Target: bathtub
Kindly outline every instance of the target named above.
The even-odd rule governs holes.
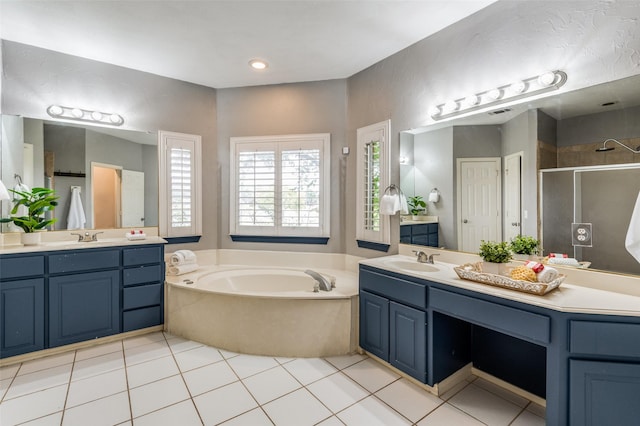
[[[313,292],[315,280],[303,272],[306,268],[231,266],[222,265],[198,272],[177,277],[167,277],[167,312],[165,326],[169,333],[229,351],[247,354],[266,355],[282,357],[319,357],[349,354],[356,351],[358,342],[357,333],[358,289],[356,273],[340,270],[310,268],[324,275],[336,277],[336,288],[329,292]]]

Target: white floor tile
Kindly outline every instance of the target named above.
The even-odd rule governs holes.
[[[163,340],[129,348],[125,348],[125,361],[127,366],[133,365],[159,358],[172,355],[168,346],[164,340]]]
[[[342,371],[370,392],[375,392],[398,379],[399,375],[386,368],[379,363],[370,359],[366,359],[343,370]]]
[[[128,394],[126,391],[116,394],[65,410],[62,426],[83,426],[87,425],[96,426],[109,426],[121,423],[130,419],[130,411]]]
[[[63,412],[64,411],[60,411],[53,414],[48,415],[25,423],[22,422],[20,426],[60,426],[62,420]]]
[[[359,426],[363,425],[372,426],[381,425],[379,426],[400,425],[410,425],[410,422],[388,406],[383,402],[372,396],[365,399],[337,414],[338,418],[348,426]]]
[[[134,426],[175,426],[177,425],[190,426],[203,425],[193,403],[191,400],[187,400],[134,419]]]
[[[300,383],[296,380],[282,367],[277,367],[257,374],[242,380],[259,404],[264,404],[301,387]]]
[[[527,410],[540,417],[544,418],[546,415],[546,409],[545,407],[535,403],[531,402],[526,408]]]
[[[123,348],[123,344],[122,341],[118,341],[114,342],[106,343],[95,346],[77,350],[75,362],[115,352],[122,352]]]
[[[179,374],[179,370],[173,357],[171,355],[146,362],[127,367],[127,372],[128,384],[130,388],[133,388],[162,379],[168,377]]]
[[[317,426],[344,426],[344,424],[338,417],[334,416],[331,417],[317,424]]]
[[[122,392],[127,390],[126,376],[124,369],[116,370],[100,375],[90,377],[86,379],[76,381],[71,383],[67,400],[66,409]]]
[[[67,385],[71,375],[72,364],[67,364],[47,369],[37,371],[23,375],[18,375],[10,386],[5,396],[5,400],[14,398],[31,393],[62,385]]]
[[[76,361],[73,366],[72,381],[84,379],[93,376],[106,373],[115,370],[124,368],[124,357],[122,352],[118,351],[94,357],[80,361]]]
[[[275,357],[276,361],[281,364],[284,364],[292,361],[296,359],[295,358],[285,357]]]
[[[310,392],[305,389],[301,389],[261,406],[277,426],[285,426],[289,425],[294,426],[314,425],[331,416],[333,414],[315,398]]]
[[[239,416],[235,417],[230,420],[221,424],[225,426],[272,426],[273,424],[266,415],[261,408],[257,408],[250,411]]]
[[[250,376],[267,370],[279,366],[279,363],[274,358],[261,356],[247,355],[239,355],[229,359],[227,361],[231,367],[241,379],[243,379]]]
[[[444,425],[467,426],[483,426],[485,424],[447,403],[445,403],[439,407],[425,418],[418,423],[417,426],[440,426]]]
[[[15,399],[4,401],[1,406],[0,413],[0,424],[5,425],[13,425],[42,417],[61,411],[64,407],[65,398],[67,393],[67,386],[63,385],[38,392],[29,394]]]
[[[19,369],[21,365],[22,364],[14,364],[12,365],[11,365],[0,367],[0,380],[4,380],[9,379],[15,377],[15,376]]]
[[[18,370],[18,375],[30,374],[30,373],[68,364],[73,363],[75,354],[71,351],[56,355],[49,356],[44,358],[34,360],[23,363],[19,371]]]
[[[472,383],[500,397],[509,401],[522,408],[524,408],[530,402],[527,399],[508,390],[497,385],[482,378],[478,378]]]
[[[359,354],[354,354],[350,355],[330,357],[324,359],[337,368],[341,370],[350,366],[367,358],[367,356]]]
[[[183,373],[188,388],[192,396],[200,395],[201,394],[237,381],[239,380],[236,375],[226,362],[219,362]]]
[[[174,354],[177,363],[182,372],[188,371],[199,367],[218,362],[223,360],[222,356],[217,349],[206,346],[202,346],[197,348],[177,353]]]
[[[455,385],[450,389],[443,394],[438,397],[446,402],[448,400],[463,389],[470,384],[467,380],[462,380]]]
[[[307,385],[337,372],[337,369],[327,362],[319,358],[300,358],[284,365],[285,368],[299,381],[304,385]]]
[[[201,343],[193,341],[178,337],[167,338],[167,342],[169,345],[171,350],[174,354],[180,352],[196,348],[203,346]]]
[[[6,378],[8,379],[0,380],[0,400],[1,402],[3,398],[10,385],[13,380],[13,378]]]
[[[130,396],[132,412],[135,424],[135,418],[159,409],[189,399],[190,396],[184,384],[182,377],[178,376],[172,376],[134,389],[130,389]]]
[[[222,356],[226,359],[232,358],[241,355],[238,353],[229,351],[222,349],[218,349]]]
[[[443,400],[423,389],[422,389],[405,379],[401,379],[378,391],[375,395],[401,414],[413,422],[416,422],[435,409],[444,402]]]
[[[154,332],[156,333],[151,333],[139,336],[133,337],[123,340],[123,344],[125,349],[130,349],[139,346],[145,345],[150,343],[159,342],[164,342],[165,338],[162,332]]]
[[[326,406],[333,412],[336,413],[368,396],[369,392],[354,382],[342,373],[336,373],[310,384],[307,388],[314,395]]]
[[[522,408],[472,383],[449,400],[448,402],[466,413],[487,424],[496,425],[508,425],[520,412]]]
[[[544,418],[538,416],[529,411],[524,410],[511,424],[511,426],[545,426],[546,423]]]
[[[236,382],[198,396],[194,398],[195,403],[203,421],[206,425],[217,424],[230,419],[253,409],[258,405],[250,394],[240,382]]]

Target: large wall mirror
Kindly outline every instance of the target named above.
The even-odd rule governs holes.
[[[439,245],[448,249],[477,253],[480,240],[509,240],[518,233],[542,239],[543,254],[561,252],[591,264],[591,268],[640,275],[640,264],[626,251],[624,238],[631,222],[633,210],[640,188],[637,170],[640,156],[616,143],[607,143],[607,150],[600,149],[606,139],[613,138],[637,151],[640,145],[640,75],[454,120],[400,133],[400,186],[407,196],[420,195],[426,200],[430,192],[437,188],[439,195],[438,202],[428,202],[427,212],[439,218]],[[575,246],[572,240],[572,222],[592,222],[592,245],[588,247]]]
[[[2,157],[1,180],[11,190],[21,183],[31,187],[45,187],[54,189],[59,197],[59,204],[52,214],[57,220],[52,230],[130,228],[158,226],[158,161],[156,132],[142,132],[2,115]],[[2,202],[2,216],[6,217],[11,207],[11,203]],[[78,208],[86,219],[83,225],[78,223]],[[2,232],[16,231],[8,224],[3,224]]]

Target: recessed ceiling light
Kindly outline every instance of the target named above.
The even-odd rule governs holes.
[[[265,61],[258,59],[254,59],[250,61],[249,64],[253,69],[259,70],[263,70],[267,68],[269,66],[268,65]]]

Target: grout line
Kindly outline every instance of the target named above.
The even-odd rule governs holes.
[[[515,416],[511,422],[509,422],[509,425],[512,425],[520,416],[521,415],[526,411],[526,407],[529,405],[527,404],[522,408],[520,412]]]
[[[133,418],[132,405],[130,389],[129,383],[128,372],[128,368],[126,360],[126,353],[124,345],[124,339],[120,341],[120,342],[123,359],[124,368],[125,372],[125,377],[127,389],[127,394],[129,405],[129,410],[130,416],[129,420],[133,425]]]
[[[170,351],[171,356],[175,364],[179,374],[187,391],[189,396],[189,400],[190,400],[202,425],[204,425],[204,421],[193,398],[193,396],[190,390],[185,378],[184,379],[183,373],[175,357],[175,354],[171,348],[171,346],[168,341],[166,334],[162,333],[166,343]],[[196,349],[195,347],[191,349]]]
[[[67,407],[69,392],[70,394],[70,388],[72,381],[73,374],[75,365],[77,353],[77,349],[74,353],[71,370],[69,375],[69,379],[67,385],[67,391],[65,396],[65,400],[63,405],[62,414],[60,421],[60,425],[64,424],[63,423]]]

